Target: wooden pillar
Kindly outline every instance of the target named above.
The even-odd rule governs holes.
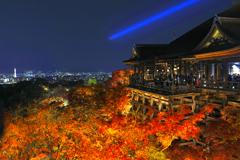
[[[162,106],[161,97],[159,95],[159,102],[158,107],[159,111],[162,111]]]
[[[205,79],[208,80],[208,76],[209,68],[208,69],[209,65],[208,63],[210,62],[206,62],[205,65]]]
[[[137,102],[139,102],[139,93],[138,91],[136,95],[137,99]]]
[[[196,65],[195,62],[192,66],[192,71],[193,77],[195,75],[196,71]]]
[[[207,63],[207,68],[206,66],[207,70],[207,80],[210,80],[210,78],[212,74],[212,63],[208,62]]]
[[[136,65],[134,65],[134,75],[136,72]]]
[[[166,76],[168,76],[167,72],[168,64],[167,62],[165,65],[165,72]]]
[[[179,61],[179,74],[177,75],[180,75],[181,74],[182,76],[182,61]],[[181,78],[181,77],[180,76],[180,78]]]
[[[154,59],[153,64],[153,80],[155,78],[156,74],[155,61]]]
[[[215,68],[214,63],[211,63],[211,72],[212,70],[211,74],[213,79],[215,80],[215,76],[214,78],[215,74]]]
[[[144,84],[145,72],[145,64],[143,64],[143,70],[142,81],[143,86]]]
[[[145,64],[144,71],[144,79],[146,80],[149,78],[148,73],[149,75],[149,70],[148,72],[147,67]],[[145,76],[146,75],[148,76]]]
[[[222,98],[222,106],[223,108],[228,105],[228,98],[229,97],[225,96],[223,97]]]
[[[220,75],[222,78],[221,71],[221,65],[219,63],[217,66],[217,79],[219,79]]]
[[[174,60],[172,57],[171,62],[171,69],[170,67],[171,71],[171,93],[174,94],[174,75],[173,77],[174,69]]]
[[[147,114],[146,113],[146,105],[142,105],[143,107],[143,115]]]
[[[132,90],[132,100],[134,100],[134,90]]]
[[[199,74],[200,72],[199,78],[201,78],[202,80],[203,74],[203,70],[202,61],[200,61],[199,64]]]
[[[203,73],[205,76],[206,78],[206,62],[201,63],[203,64]]]
[[[173,81],[174,68],[174,59],[172,57],[171,61],[171,65],[170,69],[171,73],[171,78]]]
[[[150,99],[150,105],[153,106],[153,102],[155,102],[153,100],[153,96],[151,94]]]
[[[187,75],[186,75],[187,77],[190,73],[190,62],[188,62],[186,63],[187,73],[186,71]]]
[[[138,74],[140,74],[140,65],[138,65]]]
[[[145,95],[143,91],[142,93],[142,104],[146,105],[145,104]]]
[[[146,114],[146,110],[145,99],[145,95],[143,91],[142,96],[142,103],[143,109],[142,107],[143,111],[142,109],[144,116]]]
[[[187,72],[187,64],[185,60],[184,62],[184,79],[186,82]]]
[[[168,107],[168,112],[171,108],[172,110],[173,103],[173,99],[169,97],[169,99],[168,104],[169,102]]]
[[[192,101],[193,105],[192,106],[192,110],[193,114],[194,114],[196,106],[195,97],[196,96],[192,96]]]
[[[218,64],[215,63],[214,66],[214,80],[218,80]]]
[[[226,59],[223,59],[222,63],[223,69],[222,67],[223,72],[222,77],[223,75],[223,80],[226,81],[228,81],[228,63]]]
[[[196,140],[197,139],[193,138],[193,143],[192,143],[195,147],[197,145]]]

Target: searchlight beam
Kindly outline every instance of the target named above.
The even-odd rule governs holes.
[[[147,24],[157,20],[165,16],[167,16],[167,15],[179,10],[192,4],[200,0],[190,0],[186,2],[185,2],[170,9],[160,13],[160,14],[154,16],[137,24],[122,31],[110,37],[110,40],[114,39],[121,36],[125,34],[141,27]]]

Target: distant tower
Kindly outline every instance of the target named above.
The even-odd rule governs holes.
[[[175,39],[175,30],[174,32],[174,41]]]
[[[14,68],[14,77],[16,78],[17,77],[16,74],[16,68]]]

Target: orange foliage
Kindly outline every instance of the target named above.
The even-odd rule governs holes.
[[[83,159],[124,160],[133,159],[137,160],[153,158],[156,155],[150,154],[151,147],[153,146],[158,149],[157,153],[168,153],[167,157],[171,159],[202,159],[210,157],[224,159],[230,157],[225,154],[236,155],[237,147],[239,143],[239,121],[232,118],[210,122],[209,128],[204,128],[208,133],[208,140],[206,143],[211,149],[205,152],[202,147],[190,146],[180,147],[175,140],[181,138],[187,140],[194,138],[199,141],[199,137],[203,132],[198,124],[208,115],[213,112],[214,106],[207,106],[199,113],[191,115],[192,111],[188,106],[181,105],[180,110],[175,112],[171,110],[158,113],[153,107],[148,106],[148,117],[144,120],[124,115],[123,112],[129,109],[130,104],[129,91],[120,83],[123,75],[132,73],[126,71],[118,71],[113,74],[113,78],[110,82],[110,87],[106,84],[100,84],[96,86],[86,87],[79,87],[67,96],[71,105],[61,111],[56,111],[57,107],[62,105],[62,102],[54,102],[54,105],[50,105],[50,100],[46,100],[44,104],[36,110],[32,110],[32,114],[27,117],[18,119],[14,122],[10,121],[11,117],[8,113],[5,117],[7,130],[4,137],[0,143],[0,159],[41,159],[45,158],[58,159]],[[215,137],[222,137],[227,142],[211,141],[218,139]],[[231,147],[231,151],[224,151],[227,147]],[[188,114],[188,119],[184,118]],[[235,145],[230,146],[231,142]]]
[[[111,86],[115,87],[119,84],[117,83],[121,83],[123,85],[128,85],[129,80],[129,76],[133,74],[134,72],[133,70],[129,69],[124,69],[122,70],[114,71],[112,74],[112,78],[110,82],[111,84]]]

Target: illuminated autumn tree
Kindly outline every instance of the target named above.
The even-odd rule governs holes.
[[[123,85],[128,85],[129,80],[129,76],[133,74],[134,73],[133,70],[129,69],[125,69],[121,70],[115,71],[112,73],[112,79],[110,80],[111,86],[112,86],[116,87],[118,84],[119,83]]]
[[[179,146],[181,145],[176,143],[168,150],[168,157],[172,159],[180,159],[184,158],[195,159],[223,159],[230,160],[234,158],[239,159],[240,155],[240,130],[239,121],[240,117],[239,110],[240,106],[226,106],[222,111],[222,118],[216,118],[213,120],[208,120],[206,125],[201,125],[201,131],[202,137],[205,141],[205,145],[199,146]]]
[[[206,116],[213,112],[214,106],[206,106],[203,110],[196,114],[192,115],[191,109],[187,106],[182,105],[177,111],[171,110],[158,113],[153,107],[149,106],[146,118],[142,119],[124,114],[129,111],[131,99],[129,97],[129,92],[121,82],[123,74],[130,74],[131,72],[116,71],[111,81],[93,86],[84,86],[78,87],[67,95],[70,104],[60,110],[55,110],[63,105],[63,101],[56,100],[52,97],[47,98],[39,102],[32,104],[28,117],[20,117],[14,122],[10,121],[10,115],[6,113],[6,135],[0,144],[1,149],[0,154],[0,159],[40,159],[44,158],[59,159],[94,159],[113,160],[117,159],[121,160],[136,159],[164,159],[168,158],[175,159],[182,157],[193,159],[198,156],[204,158],[211,155],[211,149],[208,153],[202,151],[202,148],[194,146],[186,146],[182,148],[176,145],[178,138],[189,140],[193,138],[199,141],[199,136],[203,133],[199,124]],[[239,134],[234,130],[228,130],[235,139],[235,141],[231,140],[237,145]],[[222,136],[226,139],[230,137],[224,137],[220,132],[215,135],[209,131],[209,138],[213,137]],[[239,121],[231,121],[232,129],[236,129]],[[209,145],[216,152],[213,145],[210,142]]]

